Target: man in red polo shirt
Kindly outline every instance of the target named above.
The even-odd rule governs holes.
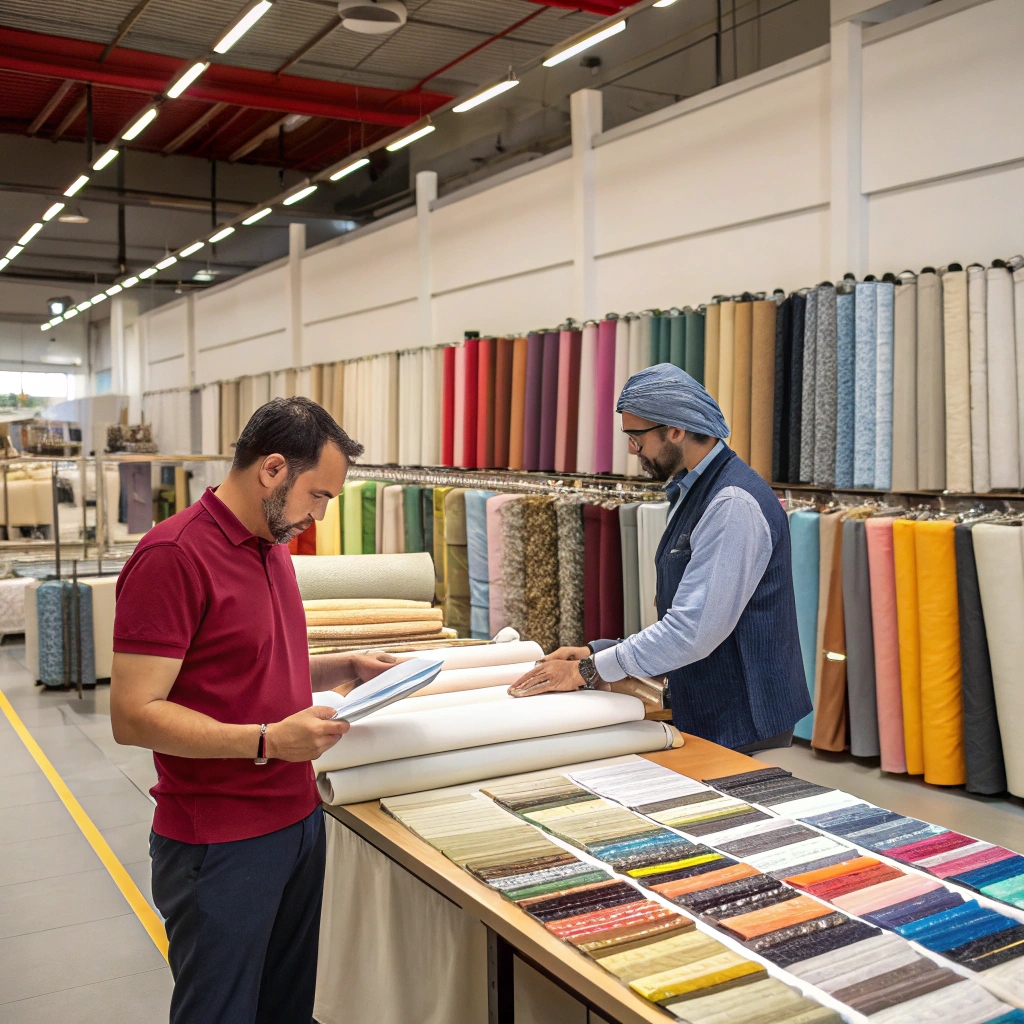
[[[255,412],[237,442],[232,469],[220,488],[208,490],[195,505],[153,528],[142,540],[118,580],[110,715],[116,741],[152,748],[158,776],[151,848],[154,901],[166,920],[174,985],[170,1024],[311,1024],[325,855],[322,813],[310,763],[348,731],[348,723],[331,721],[329,708],[312,707],[312,690],[348,689],[384,670],[386,663],[373,657],[339,655],[308,659],[304,610],[286,543],[325,515],[327,502],[341,491],[350,460],[363,451],[320,406],[305,398],[275,399]]]

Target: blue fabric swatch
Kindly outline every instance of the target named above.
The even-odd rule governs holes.
[[[794,586],[796,597],[798,632],[806,680],[813,705],[815,690],[820,548],[819,529],[820,513],[802,509],[793,512],[789,517]],[[796,723],[793,734],[799,738],[810,740],[813,726],[813,711]]]
[[[836,299],[837,315],[837,388],[835,485],[841,488],[851,488],[854,482],[854,429],[855,407],[855,358],[854,293],[838,294]]]
[[[858,282],[855,287],[855,411],[854,434],[854,487],[873,488],[876,450],[875,437],[876,407],[876,369],[877,319],[876,282]]]
[[[863,915],[865,920],[890,930],[961,905],[965,902],[960,894],[945,888],[939,888],[914,899],[895,904],[872,913]]]
[[[1024,873],[1024,857],[1014,856],[987,866],[970,871],[960,875],[954,876],[955,881],[976,888],[1013,878]]]
[[[895,285],[890,282],[879,282],[876,287],[877,323],[875,398],[876,402],[874,487],[883,490],[891,489],[892,471],[893,372],[894,328],[894,305]]]
[[[465,497],[468,567],[470,586],[471,638],[490,640],[489,615],[489,582],[486,501],[497,493],[483,490],[466,490]]]

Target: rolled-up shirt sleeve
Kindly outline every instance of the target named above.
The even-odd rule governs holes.
[[[658,676],[706,658],[733,632],[768,565],[772,552],[771,531],[757,500],[739,487],[726,487],[713,499],[690,535],[692,554],[676,591],[671,607],[660,621],[595,656],[595,666],[603,680],[612,681],[628,676]]]

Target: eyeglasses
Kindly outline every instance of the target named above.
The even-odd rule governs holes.
[[[637,440],[647,433],[651,431],[659,429],[659,425],[655,425],[650,428],[638,429],[623,429],[622,432],[628,435],[630,447],[638,454],[642,450],[643,440]]]

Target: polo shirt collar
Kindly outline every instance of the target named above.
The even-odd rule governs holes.
[[[212,487],[208,487],[200,499],[201,503],[221,529],[229,541],[236,547],[254,539],[260,540],[246,528],[235,515],[216,495]]]

